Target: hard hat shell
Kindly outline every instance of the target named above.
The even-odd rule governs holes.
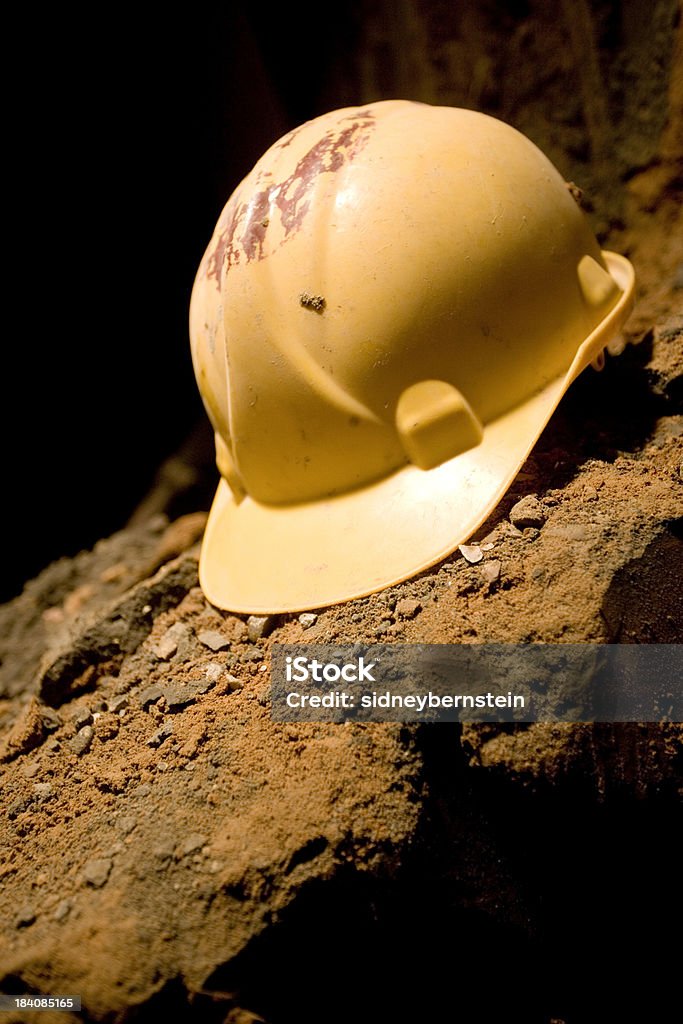
[[[554,166],[528,139],[507,124],[477,112],[398,100],[330,112],[292,131],[270,148],[229,198],[199,269],[192,294],[190,328],[194,367],[205,406],[215,428],[220,481],[202,547],[199,579],[210,602],[240,612],[297,611],[362,596],[405,579],[440,560],[471,535],[499,502],[571,381],[600,353],[631,311],[634,279],[631,263],[617,254],[601,251],[586,219]]]

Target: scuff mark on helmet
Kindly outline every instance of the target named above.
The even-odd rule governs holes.
[[[365,108],[344,119],[351,122],[340,131],[336,128],[325,133],[313,147],[300,159],[291,175],[279,184],[274,184],[254,193],[247,203],[242,200],[242,189],[237,190],[223,212],[214,237],[214,244],[207,251],[199,273],[215,280],[218,288],[224,263],[229,267],[238,263],[243,253],[247,262],[263,259],[267,253],[264,249],[267,229],[277,210],[284,235],[276,247],[284,243],[299,230],[310,208],[313,185],[320,174],[337,172],[363,149],[368,140],[368,129],[374,127],[374,114]]]

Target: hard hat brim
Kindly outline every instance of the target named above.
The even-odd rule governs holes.
[[[503,497],[571,382],[618,331],[633,307],[634,271],[626,258],[604,251],[605,262],[621,290],[619,300],[581,346],[569,370],[515,409],[486,425],[482,443],[429,471],[407,465],[386,478],[348,493],[318,501],[280,506],[261,504],[247,496],[237,503],[228,484],[221,478],[210,514],[200,556],[199,577],[204,593],[211,603],[226,610],[257,614],[296,612],[362,597],[402,581],[438,563],[478,529]]]

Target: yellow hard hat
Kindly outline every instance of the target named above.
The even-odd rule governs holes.
[[[297,128],[272,146],[229,198],[195,280],[189,317],[193,359],[200,391],[215,430],[220,481],[203,542],[199,577],[208,600],[227,610],[256,613],[298,611],[363,596],[410,577],[442,559],[476,530],[503,496],[570,383],[618,331],[631,309],[634,273],[625,257],[601,251],[586,219],[555,168],[527,138],[505,123],[477,112],[397,100],[331,112]]]

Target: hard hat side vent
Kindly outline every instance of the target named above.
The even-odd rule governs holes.
[[[412,385],[401,394],[396,409],[396,426],[405,454],[412,464],[422,469],[431,469],[479,444],[483,437],[483,429],[465,398],[452,384],[438,380],[425,380]]]
[[[617,284],[607,270],[600,266],[596,260],[589,255],[584,255],[578,264],[577,273],[582,294],[585,300],[590,306],[597,307],[604,305],[610,299],[615,299],[619,291]]]

